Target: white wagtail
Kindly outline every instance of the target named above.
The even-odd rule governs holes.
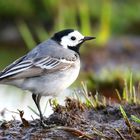
[[[79,49],[82,43],[88,40],[94,39],[95,37],[84,36],[76,30],[71,29],[67,29],[56,33],[48,40],[38,45],[32,50],[28,53],[14,62],[3,70],[0,74],[0,84],[14,85],[15,86],[20,88],[24,90],[28,90],[32,92],[32,97],[38,109],[40,116],[41,121],[43,120],[43,116],[40,107],[40,102],[41,96],[55,96],[64,90],[68,87],[75,81],[78,76],[80,68],[80,64]]]

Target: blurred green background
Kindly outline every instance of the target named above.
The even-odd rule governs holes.
[[[45,40],[50,37],[53,33],[66,28],[73,28],[79,30],[82,34],[87,35],[91,35],[96,36],[96,40],[90,42],[81,48],[81,54],[82,64],[81,73],[78,81],[86,81],[89,88],[93,92],[97,90],[101,91],[107,96],[114,96],[113,92],[117,89],[121,92],[124,84],[123,80],[128,78],[131,72],[133,73],[133,77],[136,84],[139,82],[140,56],[140,11],[140,1],[138,0],[133,1],[129,0],[121,1],[123,0],[53,0],[0,0],[0,70],[12,62],[19,57],[25,54],[39,43]]]

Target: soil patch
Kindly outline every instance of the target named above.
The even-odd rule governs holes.
[[[13,120],[6,122],[8,121],[1,122],[0,131],[0,139],[11,140],[19,139],[26,140],[30,139],[31,140],[41,140],[45,139],[50,140],[82,140],[80,139],[89,140],[87,139],[97,140],[102,138],[112,140],[128,139],[131,140],[137,139],[138,140],[140,137],[140,124],[136,123],[135,122],[131,120],[131,115],[136,115],[139,119],[140,117],[140,105],[134,105],[136,104],[130,105],[124,105],[123,107],[126,113],[131,124],[132,128],[130,129],[128,124],[125,121],[120,111],[119,106],[118,104],[108,105],[105,107],[102,106],[95,109],[93,108],[87,108],[86,105],[74,99],[67,98],[65,106],[61,106],[59,105],[55,107],[54,108],[54,113],[47,118],[45,119],[45,123],[51,128],[42,128],[38,119],[30,121],[28,121],[21,116],[22,117],[22,121]]]

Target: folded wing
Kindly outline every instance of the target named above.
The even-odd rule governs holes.
[[[30,77],[39,76],[43,74],[44,73],[52,73],[52,72],[64,70],[70,67],[74,64],[74,62],[69,60],[56,58],[53,58],[49,56],[41,58],[39,58],[32,60],[24,59],[25,56],[21,58],[14,62],[3,70],[0,74],[0,80],[7,80],[18,79]]]

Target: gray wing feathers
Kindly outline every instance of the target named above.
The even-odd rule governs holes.
[[[25,56],[21,57],[21,58],[14,62],[6,68],[0,73],[0,80],[6,79],[10,79],[23,78],[37,76],[41,75],[44,72],[49,72],[47,73],[53,72],[59,70],[63,70],[68,68],[71,67],[76,59],[75,53],[73,51],[66,49],[65,49],[60,46],[55,42],[51,40],[49,40],[40,44]]]
[[[2,78],[9,76],[9,72],[16,68],[16,67],[19,63],[23,61],[23,59],[27,56],[24,56],[20,58],[15,61],[10,65],[5,68],[0,74],[0,79],[4,79]]]
[[[42,58],[39,60],[32,61],[30,60],[25,60],[19,63],[16,64],[18,65],[13,65],[13,67],[11,67],[11,68],[4,71],[3,70],[3,74],[1,74],[0,79],[6,78],[11,79],[28,78],[26,77],[40,76],[43,72],[47,72],[48,73],[53,72],[57,70],[63,70],[70,67],[71,65],[72,67],[73,62],[71,61],[63,60],[49,57],[48,55],[46,58]]]

